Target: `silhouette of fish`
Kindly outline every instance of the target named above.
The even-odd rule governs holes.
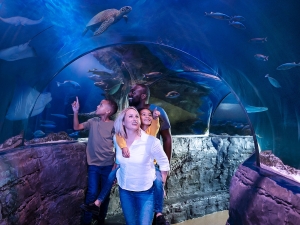
[[[104,80],[101,76],[93,74],[93,75],[88,76],[88,78],[96,82],[100,82]]]
[[[229,20],[231,19],[228,15],[221,13],[217,12],[213,13],[215,12],[211,12],[209,13],[205,12],[205,16],[208,16],[216,19],[223,20]]]
[[[43,32],[52,27],[52,26],[49,27],[43,30],[35,35],[27,42],[23,44],[0,50],[0,59],[2,59],[6,61],[14,61],[22,59],[36,56],[36,53],[33,47],[30,47],[29,44],[33,39]]]
[[[277,67],[277,70],[287,70],[295,67],[300,66],[300,63],[296,64],[295,62],[291,63],[285,63]]]
[[[68,135],[71,137],[78,137],[79,135],[79,131],[75,131],[77,132],[73,132]]]
[[[259,107],[247,105],[245,107],[247,113],[256,113],[266,111],[269,109],[266,107]]]
[[[255,59],[259,60],[260,61],[268,61],[268,57],[270,56],[266,56],[261,54],[258,54],[254,55]]]
[[[256,43],[262,43],[267,42],[267,37],[263,38],[253,38],[249,40],[249,42]]]
[[[230,25],[238,29],[246,29],[246,27],[244,26],[245,25],[240,22],[234,21],[230,22],[229,20],[229,25]]]
[[[76,82],[71,80],[67,80],[62,83],[58,82],[57,81],[57,86],[60,87],[60,86],[67,87],[72,87],[76,89],[80,89],[82,87],[79,85],[80,84]]]
[[[36,138],[44,136],[46,134],[44,132],[40,130],[36,130],[33,134],[35,138],[36,136]]]
[[[21,25],[24,26],[31,25],[35,25],[41,23],[43,21],[44,17],[40,18],[42,19],[36,20],[32,20],[25,17],[17,16],[16,17],[4,18],[0,17],[0,20],[6,23],[11,24],[17,26]]]
[[[239,15],[231,17],[231,20],[234,21],[245,21],[245,18],[242,16],[237,16]]]
[[[162,72],[149,72],[151,73],[143,74],[143,75],[145,79],[153,79],[161,77],[163,74]]]
[[[40,124],[41,127],[51,128],[55,128],[57,126],[53,124]]]
[[[50,114],[53,116],[61,118],[68,118],[68,117],[62,114]]]
[[[53,125],[57,124],[53,121],[45,120],[40,120],[40,123],[47,124],[55,124]]]
[[[180,96],[180,93],[179,93],[175,91],[171,91],[167,93],[165,97],[170,98],[176,98]]]
[[[265,77],[267,77],[269,81],[273,86],[277,88],[281,88],[281,86],[277,80],[269,76],[269,74],[265,75]]]
[[[111,74],[105,71],[100,71],[96,69],[91,69],[93,70],[89,70],[88,72],[94,74],[95,74],[102,77],[102,79],[105,78],[110,78],[113,76]]]

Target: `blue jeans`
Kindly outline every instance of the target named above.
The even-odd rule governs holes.
[[[153,188],[152,186],[149,190],[143,191],[138,192],[125,190],[120,187],[119,188],[119,192],[122,210],[126,221],[126,225],[151,225],[154,213],[153,212]]]
[[[154,212],[158,213],[162,213],[163,209],[164,199],[164,191],[162,177],[161,172],[159,169],[158,165],[155,165],[156,176],[156,180],[154,182]]]
[[[101,201],[101,204],[109,194],[113,185],[114,182],[116,178],[116,173],[120,166],[118,164],[117,166],[113,171],[112,169],[105,184],[98,196],[97,199]]]
[[[108,176],[112,169],[113,165],[109,166],[99,166],[89,165],[88,168],[88,184],[86,196],[85,200],[85,204],[87,204],[91,203],[95,201],[100,190],[102,189],[108,178]],[[106,216],[109,202],[109,198],[106,198],[104,202],[102,202],[100,210],[100,213],[97,219],[100,220],[104,220]],[[90,212],[84,212],[83,218],[82,219],[82,223],[85,224],[90,224],[93,216],[94,215]]]

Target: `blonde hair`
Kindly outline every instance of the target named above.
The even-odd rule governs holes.
[[[139,117],[139,124],[141,124],[140,116],[139,113],[135,107],[130,106],[121,111],[117,117],[114,123],[114,125],[115,133],[120,136],[124,138],[127,138],[127,134],[124,126],[123,123],[124,122],[127,111],[131,109],[136,111]],[[137,130],[139,137],[141,134],[141,128],[139,128],[138,131]]]

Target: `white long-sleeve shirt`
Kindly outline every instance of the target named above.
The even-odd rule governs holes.
[[[161,171],[169,171],[170,169],[169,162],[160,142],[157,138],[146,134],[144,131],[141,131],[141,137],[133,142],[129,148],[130,154],[130,158],[124,158],[122,155],[122,151],[118,145],[114,135],[114,140],[116,151],[116,163],[120,165],[120,168],[117,172],[117,178],[119,186],[123,189],[131,191],[143,191],[147,190],[151,188],[156,177],[155,172],[155,167],[153,161],[155,158],[159,166]]]

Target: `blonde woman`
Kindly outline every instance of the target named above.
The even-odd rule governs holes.
[[[153,182],[156,178],[155,171],[155,165],[152,163],[155,158],[160,167],[163,182],[166,182],[167,173],[170,169],[168,159],[159,140],[156,138],[147,134],[140,128],[141,122],[139,112],[133,107],[128,107],[120,113],[114,123],[115,133],[123,137],[130,152],[130,157],[126,158],[122,156],[122,151],[116,141],[116,137],[114,137],[114,141],[116,150],[116,162],[120,167],[117,171],[117,177],[119,189],[121,205],[127,225],[151,225],[154,213]]]

